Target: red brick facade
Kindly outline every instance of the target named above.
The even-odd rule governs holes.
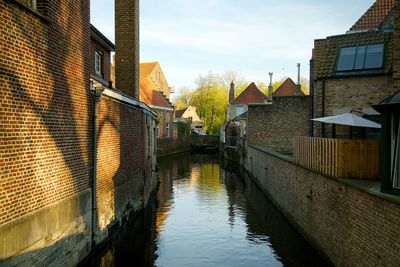
[[[78,193],[89,187],[92,157],[91,145],[92,123],[91,115],[92,111],[91,97],[89,91],[89,1],[67,0],[65,1],[52,1],[46,17],[29,10],[16,1],[0,1],[1,18],[0,29],[0,45],[2,49],[0,56],[0,141],[0,225]]]
[[[153,180],[155,163],[154,139],[155,121],[148,116],[144,114],[141,110],[133,108],[125,104],[116,101],[104,95],[99,102],[98,125],[98,147],[97,170],[97,196],[98,222],[99,230],[102,231],[117,218],[120,218],[133,210],[138,210],[142,208],[145,202],[144,197],[149,195],[154,186]]]
[[[0,261],[11,260],[12,264],[74,266],[92,249],[92,241],[98,243],[108,236],[110,228],[120,225],[135,212],[143,208],[151,192],[155,187],[155,114],[144,104],[125,96],[118,91],[107,88],[98,102],[97,133],[97,165],[94,173],[94,99],[90,81],[91,52],[89,2],[74,0],[56,1],[38,0],[38,10],[27,7],[22,0],[0,0],[0,45],[2,49],[0,56],[0,196]],[[96,203],[91,202],[93,174],[97,176],[96,191]],[[92,204],[96,204],[94,236],[92,240]]]

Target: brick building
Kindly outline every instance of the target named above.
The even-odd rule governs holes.
[[[235,98],[234,89],[235,91],[233,81],[230,86],[229,96],[228,113],[228,121],[229,121],[242,114],[248,111],[248,104],[259,104],[267,102],[267,98],[253,82],[238,96]]]
[[[149,106],[157,113],[159,122],[157,132],[157,139],[168,139],[172,138],[172,132],[173,114],[174,108],[171,103],[169,99],[170,93],[170,88],[158,62],[152,62],[148,63],[140,63],[140,100],[147,104]]]
[[[204,133],[204,124],[203,122],[198,115],[196,111],[196,107],[188,106],[188,107],[181,109],[175,111],[174,116],[174,121],[180,121],[189,122],[191,131],[195,131],[199,133]]]
[[[313,55],[311,62],[311,88],[313,96],[313,118],[340,114],[352,111],[360,112],[370,119],[379,114],[370,107],[378,103],[393,93],[393,28],[395,0],[377,0],[351,28],[346,34],[331,36],[324,39],[315,40]],[[334,133],[331,126],[318,123],[314,123],[314,136],[331,137]],[[337,131],[345,131],[346,129],[339,129]]]
[[[299,85],[295,84],[291,78],[287,78],[273,93],[273,97],[282,97],[289,96],[304,95],[304,93],[300,90]]]
[[[138,82],[136,60],[126,67],[117,64],[117,78],[127,74],[137,78],[126,87],[122,79],[120,90],[108,88],[107,53],[103,53],[100,67],[96,72],[95,51],[113,48],[90,24],[89,2],[73,0],[57,1],[38,0],[34,1],[10,0],[0,2],[1,17],[0,26],[0,44],[2,48],[0,55],[0,156],[0,262],[4,265],[58,265],[69,266],[76,265],[93,247],[112,233],[114,229],[122,224],[123,218],[128,218],[145,205],[150,192],[155,185],[154,174],[154,149],[152,133],[155,126],[155,114],[144,104],[136,100],[138,86],[134,87]],[[137,20],[131,20],[133,24],[117,22],[121,36],[126,30],[136,37],[138,24]],[[119,5],[128,3],[138,15],[138,4],[134,1],[118,1],[116,18],[124,18]],[[130,42],[129,36],[119,39],[119,46],[125,47],[124,42]],[[101,83],[91,86],[89,80],[95,76]],[[124,56],[123,49],[119,59]]]

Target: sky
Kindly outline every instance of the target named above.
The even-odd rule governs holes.
[[[297,70],[296,63],[301,63],[301,76],[309,78],[309,62],[314,41],[331,35],[344,34],[375,1],[371,0],[337,0],[333,1],[319,0],[140,0],[140,62],[159,61],[170,86],[176,88],[177,94],[182,87],[195,88],[195,78],[211,71],[215,73],[227,71],[236,71],[249,81],[269,81],[268,72],[273,72],[275,81],[287,76],[297,81]],[[91,0],[91,23],[114,43],[114,0]]]

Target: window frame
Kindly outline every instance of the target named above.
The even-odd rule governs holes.
[[[103,53],[101,51],[97,50],[95,50],[95,59],[94,66],[95,74],[101,76],[99,77],[103,77]],[[98,58],[99,56],[99,60],[98,62]],[[99,66],[99,71],[98,69]]]
[[[27,0],[27,5],[31,8],[35,10],[37,10],[37,0]]]
[[[166,137],[169,138],[170,136],[170,123],[166,123],[165,130],[166,128]]]
[[[384,41],[379,43],[375,43],[360,45],[346,46],[338,48],[338,51],[336,61],[334,74],[337,76],[343,75],[372,74],[379,73],[383,72],[386,54],[386,45]],[[367,61],[368,51],[369,46],[380,45],[383,47],[382,51],[381,64],[379,67],[367,68],[365,66]],[[342,50],[348,48],[355,48],[355,50],[352,67],[351,69],[342,70],[338,70],[339,64],[342,54]],[[362,61],[362,68],[356,68],[357,57],[359,49],[365,49]]]

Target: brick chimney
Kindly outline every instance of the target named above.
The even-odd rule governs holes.
[[[229,103],[232,104],[234,102],[235,98],[234,94],[235,86],[233,80],[230,84],[229,97]]]
[[[130,96],[135,99],[139,99],[139,0],[115,0],[115,47],[116,45],[115,54],[115,86]]]

